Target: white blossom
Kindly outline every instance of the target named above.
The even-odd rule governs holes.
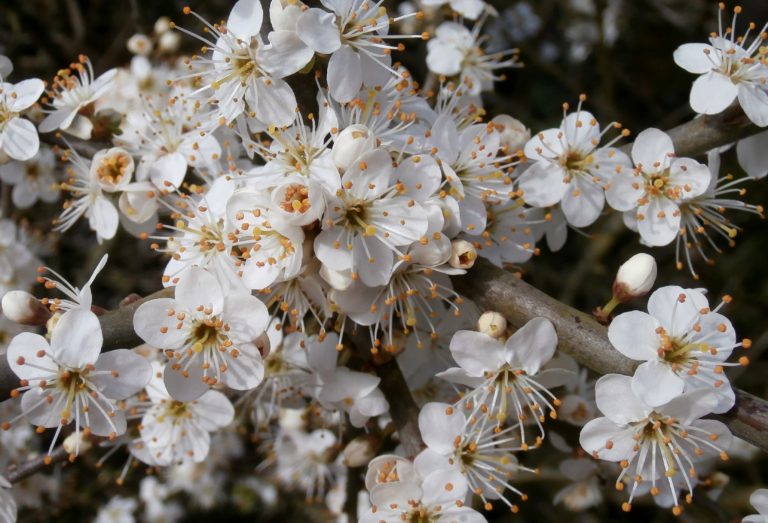
[[[211,387],[219,383],[236,390],[249,390],[259,385],[264,378],[264,365],[256,341],[268,326],[268,314],[263,302],[245,292],[226,293],[212,274],[200,268],[189,268],[187,277],[175,286],[175,298],[159,298],[144,303],[137,310],[134,317],[134,329],[149,344],[164,350],[168,359],[164,372],[165,385],[172,398],[185,402],[199,398]]]
[[[717,311],[731,299],[727,297],[714,310],[710,309],[706,296],[698,290],[669,286],[657,289],[648,300],[648,313],[633,311],[618,315],[609,327],[608,336],[614,347],[627,357],[644,362],[637,369],[632,380],[632,387],[635,394],[647,404],[653,407],[667,403],[687,390],[705,388],[714,393],[718,401],[713,411],[719,413],[729,410],[734,404],[734,394],[723,368],[739,364],[725,362],[736,347],[742,346],[744,342],[737,342],[735,331],[729,320]]]
[[[732,437],[727,427],[719,421],[699,419],[716,408],[717,399],[711,391],[703,389],[693,390],[654,408],[647,405],[632,392],[631,377],[609,373],[598,380],[596,387],[597,406],[604,415],[589,422],[581,431],[580,442],[583,448],[595,458],[620,463],[621,471],[616,481],[616,489],[623,490],[625,477],[631,485],[628,499],[621,507],[628,512],[639,485],[651,483],[651,494],[658,494],[661,488],[668,488],[674,499],[674,513],[679,514],[681,510],[677,500],[675,478],[682,478],[688,490],[689,500],[693,489],[689,475],[695,477],[697,464],[705,454],[714,455],[728,460],[727,451]]]

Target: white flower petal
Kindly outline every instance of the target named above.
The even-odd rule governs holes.
[[[239,0],[233,7],[227,20],[226,25],[227,30],[231,32],[239,38],[244,40],[249,41],[250,37],[258,35],[261,28],[263,16],[263,10],[259,0]]]
[[[133,322],[135,331],[146,343],[157,348],[175,350],[182,347],[187,336],[187,330],[175,328],[178,321],[175,315],[168,316],[168,311],[173,311],[177,314],[184,311],[178,309],[180,304],[175,299],[167,298],[159,298],[141,304],[134,314]]]
[[[323,54],[331,54],[340,48],[341,44],[340,33],[334,13],[330,13],[321,9],[311,8],[302,13],[299,17],[296,24],[296,29],[299,36],[304,42],[307,45],[316,52]]]
[[[23,332],[15,336],[8,346],[6,355],[9,367],[21,379],[29,381],[31,386],[35,386],[47,371],[54,375],[58,373],[59,367],[50,357],[51,349],[46,339],[40,335],[27,332]],[[41,357],[37,356],[38,351],[45,351],[46,354]]]
[[[224,309],[225,297],[216,277],[206,270],[199,267],[190,267],[184,277],[176,287],[175,292],[176,300],[187,310],[192,310],[201,305],[206,308],[211,308],[214,315],[219,313]]]
[[[764,178],[768,173],[768,132],[762,132],[738,142],[736,150],[739,164],[749,176],[756,178]]]
[[[353,50],[351,46],[344,44],[331,56],[328,66],[327,79],[330,92],[334,99],[342,103],[351,101],[358,93],[362,84],[362,68],[359,55]]]
[[[84,368],[87,364],[94,364],[99,356],[103,342],[103,337],[100,324],[97,316],[88,310],[76,308],[64,313],[57,323],[51,336],[51,348],[54,358],[62,364],[74,369]]]
[[[673,58],[676,64],[690,73],[699,74],[704,74],[709,72],[714,68],[712,58],[714,54],[712,46],[700,43],[688,43],[680,46],[673,52]]]
[[[645,361],[658,359],[657,352],[660,345],[660,340],[656,330],[660,324],[650,315],[640,311],[630,311],[619,315],[612,321],[608,329],[608,337],[612,345],[620,352],[631,359]]]
[[[39,138],[34,124],[28,120],[16,117],[6,122],[2,131],[0,131],[0,140],[2,144],[2,148],[9,157],[20,161],[24,161],[29,159],[37,154],[39,147]]]
[[[194,362],[187,368],[188,376],[184,376],[181,371],[183,369],[174,369],[172,364],[174,360],[172,360],[165,365],[163,375],[164,384],[168,392],[174,399],[184,402],[192,401],[197,399],[209,390],[208,384],[203,381],[203,370],[198,362]]]
[[[185,177],[188,166],[187,162],[183,154],[179,152],[172,152],[174,153],[165,154],[156,159],[151,165],[149,173],[151,182],[159,189],[167,191],[178,188],[182,183]]]
[[[146,386],[151,378],[152,368],[147,359],[127,349],[118,349],[100,355],[95,364],[96,370],[104,373],[90,376],[90,380],[108,398],[117,400],[126,399]]]
[[[721,112],[731,104],[737,96],[739,89],[728,76],[715,72],[710,72],[701,76],[694,82],[690,95],[690,104],[693,110],[700,114],[717,114]]]
[[[682,393],[685,385],[685,381],[675,373],[668,364],[657,361],[648,361],[638,366],[632,379],[632,390],[642,401],[650,406],[654,407],[662,405],[670,401]]]
[[[618,425],[605,416],[590,421],[582,428],[579,438],[581,446],[587,453],[607,461],[618,462],[632,456],[634,446],[636,442],[632,437],[635,432],[633,428]]]
[[[14,85],[9,92],[4,93],[7,106],[10,111],[18,113],[29,107],[36,102],[45,89],[44,83],[39,79],[26,79]]]
[[[681,214],[678,205],[670,199],[663,197],[652,197],[649,204],[639,207],[637,213],[638,217],[637,224],[638,230],[644,242],[651,246],[662,246],[667,245],[673,241],[678,235],[680,231]]]
[[[657,172],[667,166],[670,161],[670,155],[674,155],[674,146],[670,136],[658,129],[650,128],[640,132],[633,143],[631,155],[633,161],[637,166],[641,166],[645,172]],[[657,162],[661,164],[658,168],[654,167]]]
[[[557,335],[551,321],[545,318],[538,317],[530,320],[507,340],[505,346],[505,360],[516,368],[522,368],[528,375],[535,375],[545,363],[551,359],[555,352],[557,344]]]
[[[569,185],[563,196],[561,203],[561,207],[569,223],[576,227],[585,227],[590,225],[598,219],[603,209],[605,201],[604,188],[590,180],[585,180],[582,176],[577,176]]]
[[[88,210],[89,227],[96,232],[99,239],[110,239],[114,237],[117,231],[119,224],[119,215],[117,210],[111,200],[100,194],[93,201],[92,207]]]
[[[738,97],[739,103],[747,116],[754,124],[760,127],[768,126],[768,91],[761,85],[740,83],[738,87]]]
[[[667,334],[672,337],[681,337],[691,331],[695,323],[699,321],[700,309],[709,307],[706,297],[699,292],[691,289],[684,289],[678,286],[667,286],[658,289],[651,295],[648,301],[648,312],[667,330]],[[683,301],[679,300],[683,294]]]
[[[258,85],[255,111],[257,119],[269,125],[274,125],[280,127],[284,127],[290,125],[294,120],[296,116],[296,110],[297,104],[294,92],[291,88],[284,80],[277,78],[272,78],[260,77],[255,81]]]
[[[429,449],[444,455],[450,455],[455,451],[454,443],[456,438],[462,435],[466,419],[460,409],[445,403],[434,402],[425,404],[419,413],[418,422],[423,441]]]
[[[652,411],[639,400],[632,390],[631,383],[632,377],[615,374],[609,374],[600,378],[595,385],[595,399],[598,409],[609,419],[616,424],[623,425],[644,419]]]
[[[460,330],[455,333],[450,342],[450,348],[451,354],[457,363],[472,376],[481,377],[485,371],[495,371],[505,363],[505,347],[501,342],[482,333],[474,331]]]
[[[523,192],[523,198],[527,204],[537,207],[546,207],[554,205],[562,199],[569,185],[564,182],[565,172],[562,168],[544,161],[538,161],[526,170],[519,178],[519,187]]]
[[[235,412],[232,404],[226,396],[218,391],[210,390],[194,401],[193,411],[197,417],[199,425],[204,429],[211,432],[227,426],[233,421]]]

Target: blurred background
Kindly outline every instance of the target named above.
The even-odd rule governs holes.
[[[672,53],[679,44],[703,41],[717,26],[717,2],[705,0],[492,0],[499,16],[484,25],[492,49],[519,48],[525,68],[512,70],[485,100],[489,116],[505,112],[524,122],[534,132],[559,125],[564,101],[575,105],[581,92],[589,96],[586,106],[602,124],[617,120],[636,134],[647,127],[670,128],[694,117],[687,100],[694,77],[673,64]],[[701,281],[695,281],[688,272],[676,270],[674,246],[650,249],[639,245],[638,236],[622,226],[620,216],[610,212],[586,231],[571,232],[564,250],[551,254],[542,242],[541,254],[520,268],[524,280],[585,312],[608,301],[612,279],[619,264],[636,252],[645,251],[655,255],[659,266],[658,284],[708,288],[712,302],[729,293],[735,300],[723,311],[733,323],[739,336],[753,339],[749,368],[737,368],[731,377],[735,386],[768,398],[768,320],[768,279],[765,274],[768,233],[764,222],[753,215],[730,214],[741,228],[734,248],[726,247],[713,266],[697,261]],[[197,32],[200,24],[180,12],[187,3],[176,0],[6,0],[0,3],[0,52],[14,60],[13,82],[31,76],[48,79],[83,53],[91,58],[97,73],[130,62],[126,41],[134,33],[151,33],[155,21],[163,15]],[[543,468],[541,477],[523,479],[529,498],[517,516],[500,509],[488,515],[492,521],[553,521],[566,517],[575,522],[610,521],[735,521],[752,512],[747,501],[752,489],[768,484],[768,461],[765,455],[746,452],[720,468],[727,474],[696,490],[724,489],[716,502],[698,491],[693,505],[678,519],[646,500],[635,504],[631,514],[622,513],[618,494],[598,507],[574,514],[552,504],[553,494],[566,485],[547,463],[546,452],[535,452],[530,465]],[[84,222],[68,233],[65,241],[58,244],[47,220],[57,212],[56,204],[23,216],[36,229],[46,262],[74,282],[83,282],[104,251],[110,253],[110,265],[97,282],[95,302],[109,308],[130,293],[148,294],[158,289],[163,263],[145,244],[122,231],[112,240],[98,247]],[[98,507],[115,495],[132,495],[144,473],[141,468],[128,475],[123,488],[114,483],[125,456],[115,457],[100,470],[93,466],[99,456],[87,455],[78,466],[58,471],[62,478],[55,498],[39,508],[22,512],[18,521],[79,521],[92,519]],[[275,491],[276,504],[267,510],[260,498],[237,491],[240,487],[221,476],[223,496],[215,511],[197,506],[192,495],[182,500],[192,514],[185,521],[207,521],[220,516],[230,521],[324,521],[331,517],[319,507],[305,506],[301,495]],[[397,56],[418,78],[425,79],[425,45],[419,41]],[[768,20],[768,1],[745,0],[738,33],[752,20],[760,27]],[[208,0],[189,4],[209,21],[225,19],[233,2],[228,0]],[[768,182],[748,182],[746,202],[765,205]],[[743,177],[732,150],[724,154],[721,172]],[[571,442],[578,441],[578,428],[552,422],[551,428]],[[248,447],[245,459],[228,466],[251,470],[259,459],[254,449]],[[196,52],[199,42],[183,36],[181,52]],[[399,1],[384,1],[388,8],[397,12]],[[629,306],[643,309],[643,301]]]

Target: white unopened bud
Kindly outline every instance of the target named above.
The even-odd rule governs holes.
[[[163,16],[158,18],[154,25],[153,29],[155,34],[160,35],[167,32],[171,29],[171,20],[168,16]]]
[[[373,133],[367,126],[356,124],[348,127],[343,130],[335,137],[332,152],[332,159],[336,167],[343,172],[350,168],[354,163],[359,161],[360,157],[364,154],[374,149],[376,145],[376,140]]]
[[[172,31],[163,33],[159,38],[158,43],[158,49],[162,52],[167,54],[171,54],[175,52],[179,49],[181,42],[181,36],[178,32]]]
[[[510,154],[523,149],[526,143],[530,140],[531,136],[530,130],[520,121],[508,115],[501,114],[495,117],[491,120],[500,136],[500,142],[502,146],[506,147]]]
[[[380,446],[379,439],[369,435],[364,435],[355,438],[349,442],[342,452],[343,460],[343,464],[348,467],[359,467],[368,464],[376,455]]]
[[[88,451],[92,446],[88,438],[85,436],[83,431],[76,431],[67,436],[63,442],[62,447],[71,455],[77,455]]]
[[[494,311],[487,311],[482,314],[478,320],[477,327],[478,331],[494,338],[500,338],[504,337],[507,329],[507,322],[503,315]]]
[[[121,148],[116,147],[98,151],[93,157],[90,170],[91,177],[98,183],[102,190],[109,192],[115,192],[123,189],[130,183],[134,169],[134,161],[132,157],[128,152]]]
[[[129,38],[127,42],[127,48],[133,54],[145,56],[151,52],[152,48],[152,42],[150,38],[143,34],[135,34]]]
[[[285,408],[281,408],[279,414],[278,419],[280,427],[286,430],[305,430],[307,423],[304,409]]]
[[[14,290],[6,293],[2,299],[2,313],[10,320],[17,323],[27,325],[43,325],[48,321],[51,316],[51,311],[35,297],[26,291]]]
[[[454,240],[451,244],[451,255],[449,259],[449,265],[454,268],[463,269],[468,269],[473,266],[477,258],[477,252],[474,246],[469,242],[465,240]]]
[[[620,302],[624,302],[634,298],[643,296],[651,290],[655,282],[657,274],[657,267],[655,259],[652,256],[645,253],[640,253],[633,256],[623,264],[618,269],[615,281],[613,285],[613,295]]]

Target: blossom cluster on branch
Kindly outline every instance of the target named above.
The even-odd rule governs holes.
[[[657,278],[656,260],[648,254],[636,255],[618,270],[610,303],[594,311],[615,350],[638,363],[633,375],[593,376],[557,348],[559,334],[550,319],[535,317],[514,331],[500,313],[480,308],[452,287],[481,257],[504,270],[531,261],[543,244],[558,252],[569,236],[615,210],[648,249],[675,244],[676,266],[698,281],[695,263],[708,262],[741,232],[731,220],[735,210],[763,218],[763,206],[743,201],[747,184],[767,176],[766,130],[734,145],[745,178],[720,173],[720,155],[734,144],[724,141],[702,158],[678,157],[670,134],[648,127],[622,148],[632,133],[616,120],[602,126],[588,109],[586,94],[562,105],[561,124],[535,133],[509,114],[488,115],[482,97],[521,64],[518,50],[490,51],[484,31],[497,11],[481,0],[421,0],[422,12],[405,3],[396,15],[372,0],[323,0],[315,7],[291,0],[238,0],[224,21],[212,22],[185,6],[183,24],[159,19],[152,36],[136,34],[126,43],[134,55],[130,65],[101,72],[82,54],[47,83],[35,78],[8,83],[12,62],[0,56],[0,180],[6,195],[0,225],[0,266],[5,358],[17,381],[0,414],[10,463],[36,445],[32,432],[51,432],[39,466],[100,452],[100,465],[119,452],[128,458],[115,479],[122,484],[138,462],[159,474],[140,479],[145,521],[176,521],[184,512],[172,495],[187,491],[202,507],[214,507],[227,463],[246,464],[239,486],[274,504],[274,483],[322,504],[338,520],[476,522],[498,507],[523,511],[528,481],[542,473],[536,457],[550,452],[569,484],[553,497],[572,511],[601,504],[604,478],[626,494],[625,512],[644,494],[678,516],[730,455],[754,451],[710,415],[727,413],[737,400],[725,370],[746,364],[750,339],[740,339],[722,309],[729,295],[712,307],[706,289],[663,285],[650,295],[646,310],[611,316],[616,307],[652,292]],[[80,288],[40,262],[50,247],[11,212],[54,203],[63,195],[62,211],[49,218],[64,243],[83,220],[101,246],[131,236],[165,267],[156,284],[173,292],[134,304],[131,327],[143,344],[114,349],[99,320],[107,312],[94,301],[93,285],[111,265],[105,254]],[[736,36],[737,6],[729,26],[719,4],[720,27],[707,44],[685,44],[674,53],[674,63],[694,74],[690,107],[703,116],[739,108],[756,127],[768,126],[767,28]],[[427,77],[419,80],[396,58],[408,45],[424,41]],[[100,512],[99,522],[132,518],[138,504],[130,496],[113,498]],[[0,521],[14,521],[18,504],[26,503],[0,475]],[[194,54],[180,55],[181,36],[201,47]],[[765,492],[757,490],[751,503],[765,513]],[[56,296],[31,294],[35,281]],[[567,426],[579,429],[578,442],[566,440]],[[128,308],[140,297],[128,296],[120,305]]]

